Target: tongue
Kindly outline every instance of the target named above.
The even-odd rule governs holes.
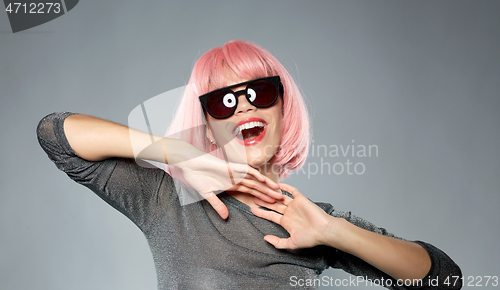
[[[241,131],[244,140],[247,140],[252,139],[258,136],[262,133],[263,129],[262,127],[256,127],[249,129],[245,129]]]

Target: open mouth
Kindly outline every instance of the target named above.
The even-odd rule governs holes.
[[[247,122],[236,127],[233,133],[236,137],[246,145],[250,145],[254,144],[259,141],[264,137],[266,129],[267,124],[261,121],[250,121],[252,122]]]

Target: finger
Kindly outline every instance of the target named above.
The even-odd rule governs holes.
[[[263,177],[265,177],[265,181],[266,185],[275,190],[279,190],[279,184],[275,182],[269,178],[265,176]]]
[[[279,189],[279,185],[278,184],[262,174],[257,170],[256,169],[249,166],[248,167],[248,174],[254,176],[258,180],[265,183],[266,185],[275,190],[277,190]]]
[[[283,214],[287,207],[287,206],[280,202],[273,203],[269,203],[258,198],[254,198],[254,202],[258,205],[275,211],[281,214]]]
[[[254,196],[262,199],[270,203],[274,203],[276,200],[274,192],[258,181],[253,179],[247,178],[247,179],[232,187],[227,189],[227,191],[237,191],[247,193]],[[273,197],[268,196],[272,191]]]
[[[256,180],[249,179],[245,179],[240,182],[240,184],[242,184],[254,190],[256,194],[254,195],[260,198],[261,195],[271,196],[270,197],[276,200],[282,200],[283,198],[282,194],[280,192],[276,191],[269,187],[268,186],[268,185]]]
[[[228,216],[228,210],[224,203],[214,194],[212,192],[212,195],[208,197],[205,198],[219,215],[222,217],[220,218],[226,219]]]
[[[260,182],[264,184],[272,190],[274,191],[278,191],[279,189],[279,185],[275,182],[269,178],[264,175],[263,175],[257,170],[249,166],[245,166],[244,168],[239,168],[244,171],[238,173],[245,173],[246,175],[243,179],[250,180],[255,180]]]
[[[251,212],[255,215],[259,217],[273,222],[277,224],[280,224],[281,219],[282,215],[272,211],[267,211],[259,208],[253,207],[252,209],[251,207]]]
[[[290,239],[290,238],[285,239],[279,238],[275,236],[271,235],[268,235],[263,238],[269,243],[272,244],[275,248],[280,249],[297,249],[297,248],[292,242]]]
[[[265,177],[257,170],[248,165],[244,164],[237,164],[231,163],[231,168],[236,174],[245,176],[245,178],[249,176],[262,182],[266,181],[265,180]]]
[[[236,191],[243,192],[249,194],[266,201],[266,202],[271,203],[273,203],[277,200],[273,198],[272,198],[256,189],[254,189],[244,185],[237,185],[229,189],[229,191]]]
[[[301,195],[301,193],[294,187],[284,183],[279,183],[279,185],[280,189],[284,190],[292,194],[292,196],[296,198],[297,197]]]
[[[253,177],[262,182],[265,182],[266,180],[265,176],[263,175],[257,170],[249,166],[247,166],[247,175],[249,175]]]
[[[284,195],[283,194],[284,198],[282,202],[285,206],[288,206],[294,199],[288,196]]]

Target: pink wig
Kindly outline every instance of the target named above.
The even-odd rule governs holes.
[[[230,41],[222,46],[214,48],[205,53],[195,64],[187,87],[166,136],[183,139],[203,151],[222,158],[222,153],[218,150],[212,151],[212,147],[207,137],[205,127],[205,118],[198,97],[214,89],[227,86],[227,73],[229,67],[240,80],[248,80],[275,75],[279,75],[284,88],[283,105],[283,113],[281,133],[281,146],[272,161],[279,169],[279,179],[285,179],[291,171],[299,168],[305,163],[310,142],[309,121],[308,112],[301,94],[297,86],[288,72],[269,52],[251,43],[243,41]],[[172,174],[177,170],[173,167],[167,165],[167,171]]]

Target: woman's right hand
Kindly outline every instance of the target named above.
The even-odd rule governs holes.
[[[260,199],[270,203],[283,199],[282,193],[277,192],[279,186],[274,182],[260,173],[259,171],[246,164],[231,163],[199,150],[187,142],[183,145],[182,156],[172,160],[167,156],[169,165],[177,167],[181,169],[183,174],[184,180],[204,198],[208,201],[211,205],[224,220],[228,217],[228,209],[214,193],[218,191],[238,191],[250,194]]]
[[[100,161],[111,157],[138,158],[165,163],[180,168],[186,181],[210,203],[222,218],[227,218],[228,214],[227,208],[214,193],[215,191],[226,190],[245,192],[271,203],[282,198],[281,194],[275,191],[279,188],[277,184],[264,176],[256,170],[245,164],[228,163],[223,160],[201,151],[183,140],[164,138],[142,132],[111,122],[90,116],[77,114],[67,117],[64,123],[64,131],[69,144],[79,157],[91,161]]]

